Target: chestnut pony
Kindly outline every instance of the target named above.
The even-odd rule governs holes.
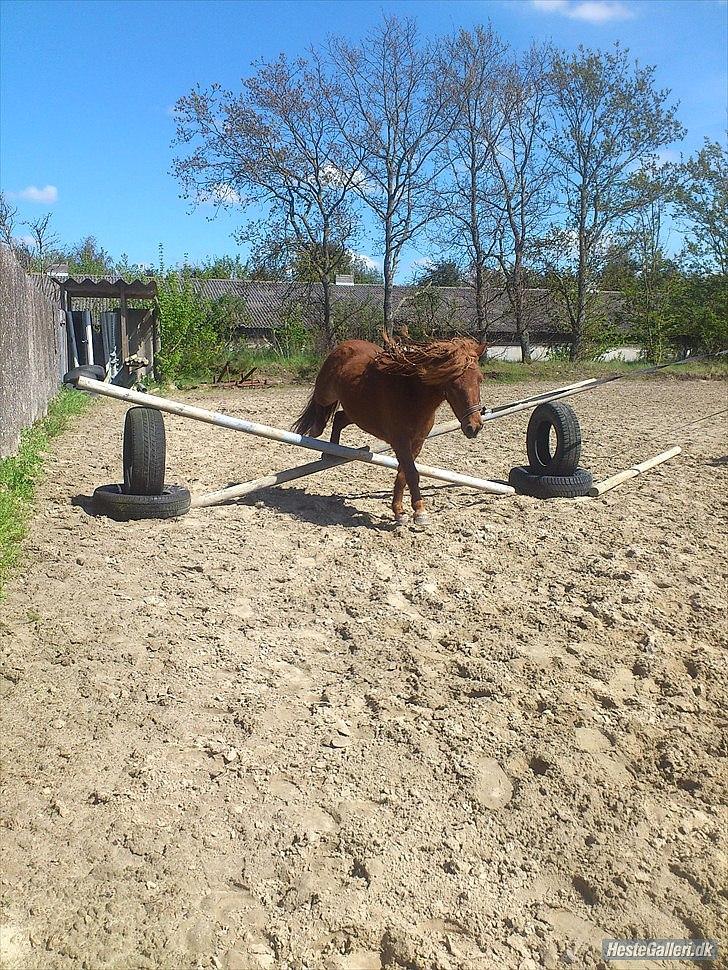
[[[480,407],[480,385],[482,377],[478,363],[487,346],[469,338],[455,338],[422,344],[390,342],[384,349],[366,340],[348,340],[338,345],[327,357],[317,377],[312,397],[292,428],[299,434],[320,436],[340,402],[341,408],[334,417],[331,441],[339,443],[341,431],[352,422],[368,433],[390,444],[399,462],[392,505],[395,520],[400,524],[405,518],[403,503],[405,482],[409,489],[416,524],[427,522],[415,461],[434,423],[436,410],[447,399],[467,438],[475,438],[482,426]]]

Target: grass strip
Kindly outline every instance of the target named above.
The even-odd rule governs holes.
[[[64,431],[68,426],[72,418],[85,411],[91,399],[80,391],[64,388],[50,403],[47,415],[22,432],[19,448],[14,456],[0,460],[0,596],[11,569],[18,561],[22,541],[26,533],[27,522],[32,510],[32,503],[37,482],[42,478],[44,461],[50,440]]]

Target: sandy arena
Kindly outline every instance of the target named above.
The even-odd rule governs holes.
[[[390,471],[351,464],[220,508],[198,510],[177,521],[118,523],[90,514],[93,487],[119,479],[124,406],[101,400],[54,444],[21,568],[10,581],[0,612],[3,759],[2,836],[3,968],[10,970],[182,970],[213,967],[228,970],[522,970],[600,967],[603,937],[723,937],[726,923],[726,686],[725,639],[727,450],[725,416],[673,431],[727,405],[724,382],[669,380],[619,383],[572,399],[584,433],[583,463],[600,479],[678,443],[684,454],[600,499],[541,501],[423,483],[432,519],[428,530],[392,527]],[[169,479],[200,491],[259,476],[312,457],[299,450],[166,415]],[[488,424],[476,443],[454,434],[425,446],[423,461],[497,479],[525,460],[526,413]],[[177,393],[181,399],[287,428],[307,397],[307,388]],[[497,385],[484,383],[483,400],[495,405],[546,389],[545,384]],[[342,443],[360,445],[367,439],[351,427]]]

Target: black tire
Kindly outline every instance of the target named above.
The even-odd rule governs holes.
[[[593,482],[592,474],[587,470],[579,468],[572,474],[566,476],[534,475],[526,466],[518,466],[511,469],[509,476],[509,483],[521,494],[543,499],[554,498],[574,498],[586,495]]]
[[[560,477],[573,475],[577,469],[581,455],[581,431],[577,416],[569,405],[559,402],[550,402],[539,406],[534,410],[528,425],[526,437],[527,454],[531,472],[535,475],[544,475]],[[553,455],[550,450],[550,434],[553,427],[556,437],[556,448]]]
[[[79,377],[85,377],[100,381],[105,380],[105,368],[100,365],[80,365],[66,373],[63,379],[65,384],[70,384],[75,386]]]
[[[161,494],[164,486],[166,455],[166,440],[163,414],[154,408],[134,407],[127,411],[124,428],[123,451],[123,468],[124,490],[127,494],[152,496]]]
[[[98,487],[93,494],[94,507],[97,511],[117,520],[122,521],[153,518],[164,519],[175,518],[185,514],[190,509],[191,497],[189,490],[181,486],[171,485],[165,486],[160,495],[136,495],[124,493],[122,485],[112,484]]]

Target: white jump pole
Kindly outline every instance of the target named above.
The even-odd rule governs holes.
[[[346,463],[351,459],[310,462],[284,470],[266,477],[235,485],[213,492],[196,495],[192,499],[192,507],[208,507],[239,498],[254,492],[322,472]],[[578,383],[554,390],[540,393],[494,409],[484,409],[481,413],[483,422],[490,421],[537,406],[571,392],[575,393],[587,389],[598,379],[588,379]],[[428,440],[461,429],[461,424],[457,419],[434,426],[428,436]],[[373,454],[381,454],[391,450],[391,446],[381,442],[370,449]]]
[[[90,311],[83,311],[83,321],[85,333],[86,355],[87,359],[86,362],[89,366],[94,364],[93,339],[91,316]]]
[[[77,388],[191,419],[318,452],[349,460],[353,460],[397,470],[399,465],[396,459],[367,450],[350,448],[307,436],[257,423],[145,393],[138,392],[81,376],[74,381]],[[416,464],[419,475],[455,484],[463,485],[495,494],[507,495],[514,494],[515,490],[509,485],[460,474],[432,466]]]
[[[680,446],[675,446],[664,452],[646,460],[592,486],[587,493],[589,497],[597,497],[631,479],[680,454],[682,450]]]

